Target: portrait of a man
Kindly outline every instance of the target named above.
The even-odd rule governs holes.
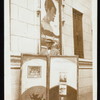
[[[45,11],[45,15],[42,17],[41,22],[41,54],[48,55],[46,54],[55,55],[59,55],[60,53],[60,49],[59,40],[60,36],[59,33],[55,32],[55,30],[60,30],[56,28],[54,29],[53,27],[55,26],[50,23],[55,23],[55,21],[56,17],[59,17],[55,15],[57,14],[57,10],[58,10],[53,1],[54,0],[45,0],[44,5],[43,4]]]
[[[28,66],[28,77],[31,78],[40,78],[41,76],[41,67],[39,66]]]

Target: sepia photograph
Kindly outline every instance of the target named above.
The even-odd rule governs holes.
[[[4,94],[5,100],[97,100],[97,65],[96,61],[97,53],[96,55],[97,43],[96,41],[97,37],[96,23],[97,21],[96,17],[97,13],[96,12],[97,0],[4,0],[4,19],[5,23],[4,30],[5,30],[4,37],[5,58],[4,60],[5,64],[4,69],[4,87],[5,85]]]
[[[66,87],[68,86],[64,85],[60,85],[59,88],[59,94],[62,95],[67,95]]]
[[[21,91],[20,95],[19,100],[46,100],[47,96],[47,79],[48,79],[47,75],[48,71],[47,64],[47,57],[42,55],[22,54],[22,62],[21,66],[22,64],[21,68],[22,66],[21,71],[22,69],[21,76]],[[28,77],[27,75],[28,73]]]
[[[66,72],[60,72],[60,79],[59,77],[60,81],[61,82],[67,82],[67,76]]]
[[[41,67],[39,66],[28,66],[28,75],[29,79],[30,77],[34,78],[38,78],[41,77]]]

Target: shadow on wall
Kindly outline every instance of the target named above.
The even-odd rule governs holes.
[[[20,100],[46,100],[46,87],[40,86],[36,86],[32,87],[26,90],[21,96]],[[73,88],[69,86],[67,86],[67,95],[65,97],[66,99],[64,100],[77,100],[77,91]],[[49,97],[50,95],[49,100],[59,100],[59,86],[54,86],[56,87],[51,88],[49,92]]]

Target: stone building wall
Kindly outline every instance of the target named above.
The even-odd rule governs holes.
[[[30,53],[37,54],[38,52],[39,45],[40,39],[40,16],[37,16],[37,10],[39,5],[38,0],[11,0],[10,7],[11,7],[10,11],[11,9],[11,28],[10,26],[11,30],[11,34],[10,37],[11,35],[10,41],[11,39],[11,52],[26,53]]]
[[[11,33],[10,37],[11,41],[10,43],[11,47],[11,52],[28,53],[36,54],[39,53],[40,39],[40,16],[41,15],[37,16],[37,9],[39,8],[40,4],[39,5],[39,0],[11,0],[11,14],[11,30],[10,34]],[[74,45],[73,28],[73,8],[83,13],[82,24],[83,22],[83,38],[84,58],[87,59],[92,59],[92,31],[91,14],[91,0],[62,0],[62,5],[64,1],[64,8],[62,12],[63,12],[62,19],[63,21],[63,16],[65,21],[64,26],[62,26],[62,54],[65,55],[74,55]]]
[[[90,0],[80,0],[82,1],[78,0],[63,0],[65,5],[64,10],[64,14],[63,14],[65,21],[65,23],[63,27],[62,28],[62,38],[63,50],[63,54],[66,55],[74,55],[74,41],[73,36],[74,38],[73,33],[73,8],[77,10],[82,13],[83,13],[82,23],[83,29],[83,38],[84,58],[87,59],[92,59],[92,23],[91,14],[92,16],[91,12],[92,14],[91,9],[93,8],[91,8],[92,6],[91,5],[92,1]]]

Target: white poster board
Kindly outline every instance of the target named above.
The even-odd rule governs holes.
[[[77,57],[75,56],[52,56],[50,59],[50,89],[49,93],[50,91],[49,95],[50,99],[55,100],[59,100],[59,96],[64,96],[69,100],[77,100],[77,96],[78,78],[77,74],[78,76],[78,68]]]
[[[36,99],[36,100],[41,98],[42,99],[46,99],[46,79],[47,79],[46,75],[47,71],[47,67],[46,56],[42,56],[34,55],[23,54],[22,57],[22,71],[21,76],[22,74],[21,79],[21,100],[31,100]]]

